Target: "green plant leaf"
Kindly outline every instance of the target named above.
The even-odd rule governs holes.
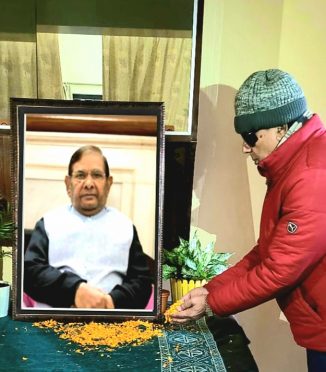
[[[190,240],[189,245],[189,249],[190,253],[192,253],[197,252],[200,248],[200,243],[197,236],[196,232],[195,232],[192,239]]]
[[[197,235],[197,231],[196,230],[189,242],[183,238],[179,238],[179,245],[171,250],[169,251],[163,250],[163,279],[178,278],[200,280],[204,279],[208,280],[224,271],[229,267],[228,260],[234,253],[224,253],[215,252],[214,249],[215,243],[213,242],[208,243],[205,247],[203,247]]]
[[[189,243],[188,241],[183,239],[180,237],[179,238],[180,243],[179,247],[182,248],[187,248],[189,247]]]
[[[166,265],[168,264],[163,264],[162,267],[162,275],[163,279],[167,280],[174,277],[177,273],[177,268],[172,266]]]
[[[195,271],[199,268],[197,266],[196,264],[193,260],[189,258],[185,258],[185,265],[189,267],[191,269]]]
[[[205,254],[204,259],[203,265],[206,266],[209,264],[214,256],[214,252],[210,251],[209,251]]]
[[[214,252],[214,242],[210,242],[210,244],[209,242],[205,248],[205,252]]]
[[[15,225],[13,221],[12,220],[12,216],[9,205],[7,208],[8,209],[4,209],[0,210],[0,240],[5,240],[12,239],[15,229]]]
[[[209,267],[210,275],[215,276],[222,273],[223,272],[229,267],[224,264],[216,264],[218,265],[211,266]]]
[[[182,278],[186,279],[190,279],[197,280],[197,272],[191,268],[183,267],[181,271],[181,274]]]
[[[224,261],[224,262],[228,261],[230,257],[234,255],[234,253],[229,253],[225,252],[227,253],[216,253],[217,256],[219,261]]]

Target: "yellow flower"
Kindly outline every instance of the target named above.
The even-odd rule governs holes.
[[[170,316],[178,311],[177,309],[183,302],[184,301],[180,300],[174,303],[166,310],[164,314],[165,318],[165,323],[169,323],[173,317]]]
[[[162,335],[162,326],[156,325],[147,321],[136,320],[132,320],[119,323],[101,323],[97,322],[81,323],[69,323],[65,324],[51,320],[34,323],[34,326],[41,328],[52,328],[54,332],[58,334],[59,338],[71,341],[82,346],[84,351],[98,349],[98,347],[103,347],[108,351],[110,351],[117,347],[128,345],[135,346],[143,344],[154,337]],[[77,349],[76,353],[82,353],[82,349]]]

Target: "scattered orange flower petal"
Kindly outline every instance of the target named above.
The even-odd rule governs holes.
[[[165,318],[165,323],[167,323],[171,322],[171,315],[177,312],[177,308],[183,303],[183,300],[178,300],[178,301],[174,303],[166,310],[164,314]]]
[[[156,336],[162,336],[162,326],[156,325],[147,321],[135,320],[126,321],[121,323],[101,323],[97,322],[83,323],[61,323],[54,320],[46,320],[48,321],[37,322],[33,325],[40,328],[52,328],[54,332],[58,334],[59,338],[71,341],[82,346],[84,350],[98,349],[100,347],[105,347],[108,352],[115,348],[127,345],[135,346],[143,344]],[[76,353],[82,353],[81,349],[77,349]]]

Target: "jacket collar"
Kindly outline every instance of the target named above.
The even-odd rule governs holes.
[[[260,174],[266,178],[268,184],[276,180],[292,165],[296,158],[301,152],[301,151],[309,141],[310,137],[316,137],[324,133],[325,129],[318,115],[314,114],[300,129],[288,138],[285,142],[259,163],[257,168]]]

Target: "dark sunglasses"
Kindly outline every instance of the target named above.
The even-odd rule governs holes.
[[[254,147],[256,143],[258,140],[256,133],[258,130],[256,131],[241,133],[241,135],[245,143],[250,147]]]

